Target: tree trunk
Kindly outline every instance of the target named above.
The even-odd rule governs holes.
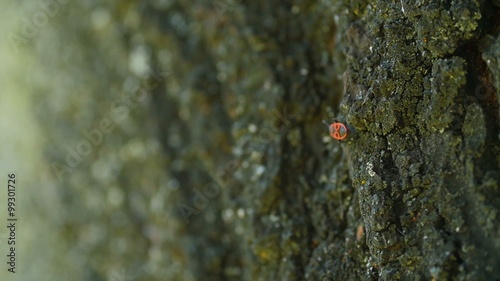
[[[186,244],[194,247],[190,259],[198,279],[309,280],[489,280],[499,276],[500,232],[495,220],[498,209],[499,154],[498,75],[498,7],[482,2],[424,3],[408,1],[372,3],[361,1],[343,5],[320,2],[274,3],[254,1],[234,3],[215,1],[223,18],[218,20],[206,5],[192,10],[179,9],[186,23],[201,24],[197,32],[181,31],[178,25],[157,23],[167,35],[174,38],[182,52],[176,65],[187,65],[195,85],[189,88],[191,103],[181,105],[182,94],[170,90],[156,92],[156,110],[162,113],[166,104],[177,104],[173,110],[191,112],[185,120],[158,115],[165,123],[160,130],[166,139],[178,126],[187,129],[182,149],[195,156],[176,177],[184,191],[173,203],[186,223]],[[342,117],[352,129],[350,139],[340,143],[325,139],[327,132],[320,120]],[[164,140],[165,151],[175,159],[181,156]],[[347,61],[342,90],[340,78],[345,65]],[[158,18],[169,19],[168,12]],[[215,189],[214,199],[208,194]],[[181,82],[187,74],[179,74]],[[199,177],[188,177],[193,172]]]
[[[119,181],[127,194],[123,208],[136,229],[168,228],[170,235],[158,233],[165,243],[159,248],[169,266],[165,272],[155,271],[139,280],[261,280],[494,280],[500,276],[500,228],[496,217],[500,207],[500,126],[499,122],[500,64],[499,9],[497,1],[363,1],[254,1],[216,0],[212,1],[171,1],[146,4],[130,1],[107,7],[120,30],[122,53],[131,54],[140,46],[148,50],[149,66],[169,75],[151,76],[146,80],[159,82],[149,89],[151,110],[139,118],[156,129],[142,132],[157,137],[164,153],[158,165],[170,190],[164,194],[168,213],[167,226],[152,221],[150,211],[139,212],[130,194],[146,198],[157,191],[133,187],[135,183],[143,187],[140,174],[136,182],[122,169]],[[155,242],[139,232],[129,235],[141,241],[127,250],[137,264],[147,259]],[[347,139],[339,142],[331,138],[321,120],[335,120],[345,123],[349,130]],[[91,265],[92,273],[102,277],[108,267]],[[114,253],[95,250],[91,256],[112,257]],[[68,228],[77,234],[80,228],[77,222],[67,222]],[[126,76],[119,71],[110,81],[119,81]],[[99,45],[99,36],[90,34],[89,39]],[[113,53],[101,45],[103,54]],[[141,132],[140,122],[135,128]]]

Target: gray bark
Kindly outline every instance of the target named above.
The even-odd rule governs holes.
[[[124,195],[123,203],[95,215],[108,234],[104,240],[88,246],[89,280],[103,280],[112,266],[106,259],[127,265],[139,280],[494,280],[500,276],[500,229],[496,220],[500,205],[499,60],[498,7],[488,1],[286,1],[155,1],[146,4],[138,1],[67,8],[88,14],[104,9],[112,17],[108,27],[96,31],[76,22],[54,32],[56,37],[69,38],[68,46],[78,49],[83,39],[95,47],[74,58],[75,64],[94,82],[99,76],[105,79],[87,93],[100,101],[81,106],[79,113],[92,106],[101,114],[118,95],[112,90],[127,81],[147,89],[147,105],[132,109],[118,132],[105,136],[104,145],[60,185],[76,187],[65,191],[64,204],[78,210],[90,208],[77,202],[77,194],[106,193],[110,183],[93,178],[83,180],[92,192],[71,180],[88,174],[99,160],[107,167],[115,162],[108,152],[128,145],[136,138],[149,154],[143,160],[131,159],[112,167],[113,183]],[[141,80],[127,72],[127,57],[146,49],[148,67],[158,70]],[[351,129],[348,140],[338,142],[328,137],[328,129],[320,122],[341,118]],[[65,240],[74,241],[88,218],[65,220]],[[130,245],[120,254],[104,242],[117,236]],[[47,148],[48,159],[65,162],[56,144]],[[163,211],[157,214],[147,206],[153,198],[162,198]],[[144,262],[151,259],[152,252],[160,255],[154,270],[145,270]],[[64,49],[60,47],[38,51],[47,60]],[[86,122],[75,115],[75,128],[89,128],[94,121]],[[60,135],[61,127],[46,124],[46,129]],[[39,45],[50,40],[50,36],[40,38]],[[76,141],[80,130],[70,131]],[[60,20],[70,22],[71,12]],[[161,149],[148,149],[156,142]],[[98,95],[111,88],[109,95]]]

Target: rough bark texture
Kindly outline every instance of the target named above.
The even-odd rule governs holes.
[[[437,279],[442,280],[487,280],[500,276],[500,269],[495,266],[500,258],[499,229],[495,222],[498,206],[499,130],[498,101],[488,65],[492,66],[491,60],[482,61],[478,41],[492,46],[489,32],[498,32],[498,10],[488,3],[472,1],[433,2],[429,1],[402,1],[398,3],[381,3],[361,7],[362,14],[348,30],[351,49],[348,53],[348,65],[345,98],[347,121],[359,131],[360,137],[349,146],[353,186],[359,193],[361,211],[365,222],[368,248],[379,264],[379,280]]]
[[[123,1],[113,4],[90,3],[65,7],[71,11],[57,19],[64,23],[82,14],[92,14],[93,23],[72,23],[38,37],[39,47],[55,38],[66,38],[66,44],[38,51],[47,60],[64,70],[50,70],[47,75],[67,75],[68,88],[79,89],[78,101],[65,98],[61,104],[44,104],[50,112],[73,111],[71,116],[52,125],[50,117],[44,125],[52,137],[46,158],[64,163],[67,152],[61,150],[64,144],[75,144],[82,137],[80,128],[90,128],[110,111],[110,104],[137,85],[147,88],[148,100],[136,109],[130,105],[118,131],[105,135],[104,143],[61,180],[60,200],[70,214],[85,213],[60,219],[66,241],[80,241],[77,247],[87,256],[87,280],[106,280],[117,265],[125,266],[137,280],[494,280],[500,276],[500,229],[497,216],[500,209],[500,129],[499,120],[500,66],[499,8],[495,1],[407,1],[242,1],[218,0],[212,1]],[[349,139],[339,143],[330,138],[322,120],[342,119],[353,128]],[[155,74],[129,70],[127,59],[142,55]],[[79,80],[73,77],[84,71],[92,73]],[[79,69],[72,73],[65,56]],[[81,51],[79,45],[93,46],[92,50]]]

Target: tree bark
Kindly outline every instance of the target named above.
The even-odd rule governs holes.
[[[240,280],[494,280],[500,276],[500,228],[497,222],[500,205],[500,126],[499,122],[500,64],[499,9],[497,1],[457,1],[252,1],[216,0],[212,1],[176,1],[141,4],[133,2],[110,7],[114,21],[120,22],[124,52],[131,52],[138,41],[146,46],[150,54],[150,65],[166,73],[150,91],[151,111],[144,118],[156,124],[156,134],[163,151],[162,171],[172,189],[165,196],[172,233],[163,239],[171,244],[160,249],[168,257],[170,273],[147,275],[153,280]],[[348,138],[340,143],[331,138],[321,120],[344,122],[350,128]],[[135,213],[133,201],[128,206],[135,225],[150,224],[147,212],[140,216]],[[137,11],[138,17],[125,17],[127,9]],[[149,253],[142,248],[136,256],[145,258]],[[148,197],[148,191],[127,190]],[[123,185],[129,185],[127,174],[122,174]],[[102,274],[103,268],[94,266],[95,274]],[[151,241],[143,241],[142,246],[151,247]],[[77,232],[79,225],[68,223]]]
[[[188,203],[199,198],[194,189],[203,190],[205,183],[216,183],[221,193],[195,211],[179,208],[181,217],[188,218],[186,244],[197,246],[190,259],[196,266],[196,278],[267,280],[450,280],[490,280],[499,276],[500,229],[495,223],[499,200],[498,29],[498,7],[488,2],[467,1],[450,3],[401,1],[391,3],[358,1],[346,3],[249,1],[243,3],[221,2],[225,10],[219,22],[205,5],[193,10],[181,10],[185,22],[203,23],[196,33],[180,34],[178,28],[167,24],[163,32],[173,36],[184,53],[178,64],[188,64],[194,82],[192,102],[176,109],[189,111],[192,115],[184,121],[168,120],[160,132],[170,136],[173,121],[189,132],[183,142],[200,165],[184,167],[192,172],[202,166],[196,180],[178,175],[180,186],[187,188],[177,200]],[[328,130],[319,122],[343,116],[352,131],[350,140],[339,143],[325,139]],[[156,92],[158,113],[167,102]],[[167,90],[167,95],[175,100],[184,98]],[[173,149],[164,141],[167,154]],[[343,90],[341,76],[344,69]]]

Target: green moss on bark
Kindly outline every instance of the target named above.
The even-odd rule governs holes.
[[[361,208],[367,231],[367,244],[381,267],[380,280],[402,280],[439,279],[474,280],[474,278],[490,278],[499,274],[493,265],[498,253],[497,243],[478,241],[496,233],[484,220],[477,221],[486,211],[472,208],[471,203],[483,195],[481,184],[484,173],[497,175],[498,162],[485,154],[498,152],[498,143],[491,140],[491,132],[498,132],[498,124],[490,125],[490,118],[497,120],[498,116],[484,113],[485,105],[470,92],[477,82],[473,78],[481,72],[472,53],[457,54],[477,33],[478,21],[481,17],[478,3],[474,1],[451,2],[447,4],[428,1],[370,4],[365,15],[351,24],[350,41],[352,45],[348,57],[349,68],[344,109],[348,120],[359,132],[359,138],[348,147],[354,172],[353,183],[359,190]],[[463,244],[475,245],[474,250],[464,249]],[[471,251],[483,258],[470,259]]]

